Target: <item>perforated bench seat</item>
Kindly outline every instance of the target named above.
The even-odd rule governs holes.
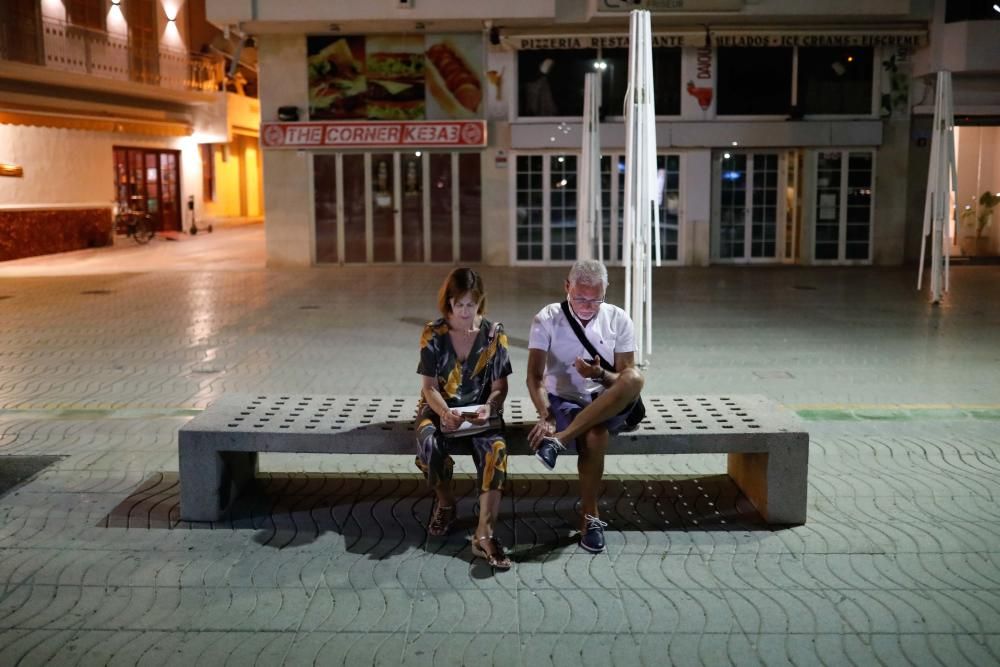
[[[181,518],[191,521],[216,521],[256,476],[259,452],[377,454],[414,454],[415,397],[358,397],[284,394],[280,395],[230,395],[222,398],[179,430]],[[648,413],[636,431],[612,438],[609,455],[728,453],[728,473],[769,524],[803,524],[806,520],[807,480],[809,438],[795,414],[763,396],[728,396],[643,396]],[[537,417],[529,399],[508,399],[505,414],[509,455],[531,454],[526,438]]]

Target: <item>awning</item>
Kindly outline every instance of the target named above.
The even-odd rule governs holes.
[[[128,134],[137,134],[167,137],[180,137],[192,134],[192,127],[187,123],[171,121],[156,121],[114,116],[98,116],[58,112],[47,112],[0,108],[0,124],[20,125],[97,131]]]

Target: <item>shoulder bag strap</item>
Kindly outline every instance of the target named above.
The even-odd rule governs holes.
[[[568,302],[564,300],[560,305],[569,323],[575,334],[581,343],[593,358],[599,359],[601,366],[607,371],[615,372],[614,366],[609,363],[603,356],[598,353],[596,349],[587,337],[580,325],[569,309]]]

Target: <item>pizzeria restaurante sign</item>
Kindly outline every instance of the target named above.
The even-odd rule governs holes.
[[[438,147],[484,147],[487,141],[485,120],[470,121],[354,122],[266,122],[261,125],[262,144],[266,148],[362,148],[383,146]]]
[[[722,47],[830,47],[902,46],[917,47],[925,45],[927,41],[927,31],[910,29],[856,30],[831,30],[808,29],[804,30],[710,30],[711,46]],[[586,35],[532,35],[512,36],[506,39],[517,50],[544,50],[629,48],[628,34],[590,34]],[[702,31],[691,33],[653,33],[652,42],[654,47],[702,47],[706,45],[706,34]]]

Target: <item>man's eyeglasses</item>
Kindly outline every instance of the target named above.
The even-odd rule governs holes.
[[[584,306],[598,306],[605,302],[604,298],[595,299],[591,299],[579,297],[569,296],[568,300],[575,305]]]

